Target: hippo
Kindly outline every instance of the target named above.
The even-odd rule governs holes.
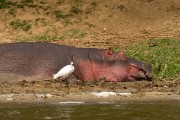
[[[0,81],[27,80],[39,80],[52,79],[53,75],[59,71],[63,67],[67,65],[71,62],[75,63],[74,64],[75,70],[71,76],[79,80],[86,81],[98,80],[102,78],[106,81],[119,82],[129,81],[146,80],[150,80],[152,77],[152,67],[150,64],[136,60],[132,58],[127,57],[123,52],[114,52],[111,48],[107,49],[89,48],[78,48],[46,42],[19,42],[17,43],[9,43],[0,45]]]

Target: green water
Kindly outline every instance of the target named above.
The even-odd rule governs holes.
[[[42,105],[36,104],[0,104],[0,120],[52,120],[104,120],[180,120],[180,103],[176,104],[164,104],[166,103],[160,104],[155,103],[149,104],[151,103],[147,103],[145,104],[67,104],[63,105],[59,104],[51,104],[53,105],[47,104],[40,104]]]

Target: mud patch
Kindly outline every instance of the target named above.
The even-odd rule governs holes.
[[[134,101],[145,101],[174,100],[180,100],[180,80],[172,81],[148,81],[126,82],[120,82],[116,83],[112,82],[97,81],[89,82],[74,81],[69,84],[70,90],[65,83],[62,83],[62,84],[58,82],[53,80],[35,81],[27,81],[23,80],[23,81],[13,83],[3,82],[5,83],[0,83],[0,101],[3,102],[36,102],[69,101],[69,100],[76,101],[91,101],[89,102],[96,101],[109,101],[129,101],[133,102]],[[114,93],[121,93],[119,94],[114,95],[116,96],[111,95],[107,97],[98,97],[92,94],[94,91],[94,93],[101,92],[105,92]],[[125,93],[129,93],[129,95],[124,95]]]

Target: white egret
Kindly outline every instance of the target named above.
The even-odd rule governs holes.
[[[68,84],[68,80],[67,80],[71,73],[72,74],[73,73],[75,68],[74,69],[73,62],[71,62],[70,65],[67,65],[59,70],[56,74],[53,74],[53,79],[63,78],[62,79],[63,82],[65,80],[68,87],[69,88]]]

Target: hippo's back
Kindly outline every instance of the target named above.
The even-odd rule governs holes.
[[[71,57],[69,54],[71,53],[71,49],[73,48],[67,46],[44,42],[36,42],[34,43],[19,43],[1,44],[0,47],[0,74],[6,73],[10,73],[17,74],[25,76],[42,75],[50,75],[52,74],[65,64],[67,64],[65,62],[71,61]]]

